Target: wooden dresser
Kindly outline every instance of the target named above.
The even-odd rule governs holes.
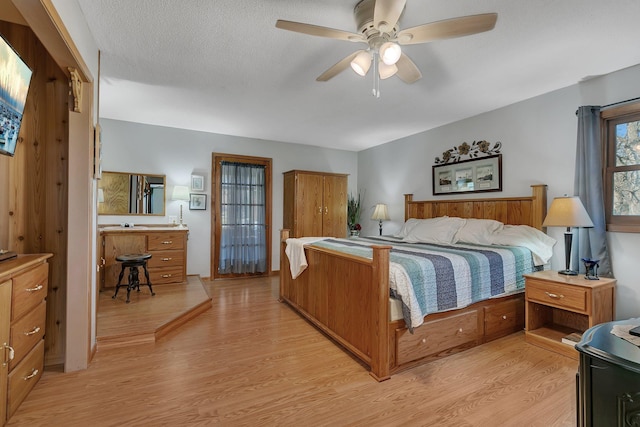
[[[4,424],[15,412],[19,406],[41,377],[44,364],[44,339],[46,320],[46,298],[48,290],[49,265],[47,260],[52,254],[29,254],[0,262],[0,350],[0,426]]]
[[[175,226],[140,226],[130,227],[108,226],[100,228],[100,247],[103,266],[100,276],[101,289],[112,288],[116,286],[121,268],[121,264],[115,259],[119,255],[129,253],[149,253],[153,256],[148,262],[148,269],[152,285],[171,283],[180,283],[186,281],[187,241],[188,235],[188,228],[182,228]]]

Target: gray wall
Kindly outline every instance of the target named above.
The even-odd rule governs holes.
[[[273,211],[272,216],[272,270],[279,270],[279,235],[283,218],[283,172],[294,169],[309,170],[349,174],[349,191],[355,192],[357,187],[357,154],[349,151],[323,149],[311,146],[245,138],[113,120],[101,119],[103,148],[102,158],[103,170],[166,175],[166,217],[148,216],[99,216],[99,224],[119,224],[125,222],[137,224],[170,223],[170,216],[178,216],[180,202],[170,200],[174,185],[190,185],[191,174],[205,175],[205,191],[207,195],[207,209],[190,211],[187,205],[183,205],[183,218],[189,230],[187,273],[210,277],[211,191],[211,163],[212,153],[225,153],[272,158]]]
[[[358,182],[360,190],[365,193],[365,205],[370,211],[375,204],[383,202],[389,205],[391,221],[384,223],[384,232],[390,234],[398,230],[403,222],[403,193],[414,193],[416,200],[432,199],[432,166],[436,156],[442,157],[442,152],[465,141],[486,140],[493,143],[499,140],[503,145],[503,191],[486,196],[501,197],[530,194],[530,185],[542,183],[548,185],[549,204],[554,197],[573,193],[577,128],[576,108],[581,105],[604,105],[640,96],[637,83],[640,79],[640,65],[594,79],[497,110],[363,151],[358,154]],[[617,295],[617,318],[640,317],[640,284],[636,279],[633,259],[640,245],[640,233],[608,233],[614,274],[618,280]],[[546,231],[559,242],[555,245],[551,268],[557,270],[564,269],[563,228],[550,228]],[[363,221],[364,234],[377,234],[377,221]],[[436,196],[440,198],[460,198],[460,196]]]

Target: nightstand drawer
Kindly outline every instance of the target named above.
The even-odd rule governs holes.
[[[526,280],[526,291],[527,299],[531,301],[537,301],[544,304],[554,306],[561,308],[568,308],[583,312],[587,312],[587,290],[581,287],[551,283],[544,281],[540,281],[533,279]]]

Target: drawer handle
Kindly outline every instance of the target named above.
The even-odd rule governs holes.
[[[507,320],[507,316],[505,315],[503,315],[502,318],[503,320]]]
[[[24,290],[27,292],[36,292],[42,289],[43,289],[43,285],[40,284],[33,288],[28,288]]]
[[[174,243],[170,240],[167,241],[163,241],[162,244],[166,245]]]
[[[38,375],[39,371],[38,369],[33,369],[31,374],[25,377],[24,378],[25,381],[27,381],[33,378]]]
[[[168,278],[172,277],[172,274],[165,274],[160,277],[164,278]]]
[[[25,337],[26,336],[30,336],[35,334],[39,332],[41,327],[37,326],[29,332],[24,332]]]
[[[15,352],[13,348],[6,343],[3,344],[5,351],[9,352],[8,353],[8,358],[7,356],[6,361],[3,362],[3,365],[6,365],[7,362],[13,360],[15,356]]]
[[[162,261],[170,261],[173,259],[171,258],[162,258]]]
[[[560,295],[554,293],[546,292],[544,293],[551,298],[556,299],[560,299],[564,298],[564,295],[560,294]]]
[[[423,338],[421,341],[423,344],[426,343],[426,338]]]
[[[459,328],[457,332],[458,333],[462,333],[463,332],[463,328]]]

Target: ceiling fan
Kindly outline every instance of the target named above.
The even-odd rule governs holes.
[[[316,81],[327,81],[346,69],[350,66],[357,73],[362,76],[366,75],[372,64],[374,69],[374,96],[379,96],[379,79],[386,79],[396,74],[404,83],[413,83],[423,77],[415,64],[402,50],[400,46],[423,43],[444,39],[465,36],[492,30],[497,20],[497,13],[489,13],[459,17],[425,24],[401,30],[397,25],[406,4],[406,0],[362,0],[354,7],[354,15],[357,26],[357,33],[345,31],[309,24],[277,19],[276,27],[282,29],[310,35],[367,44],[366,48],[354,52],[338,62],[317,77]]]

